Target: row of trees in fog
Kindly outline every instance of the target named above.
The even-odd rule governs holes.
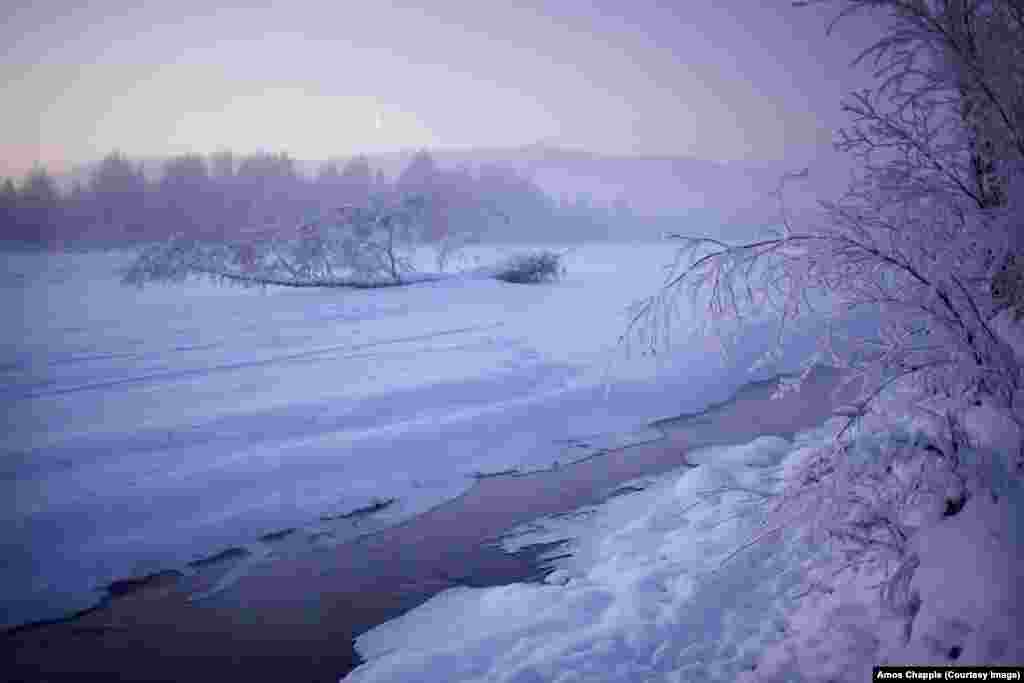
[[[396,178],[388,178],[365,157],[323,162],[311,178],[299,171],[295,160],[284,154],[260,153],[242,156],[226,151],[205,156],[192,153],[164,160],[157,178],[148,178],[142,165],[115,151],[95,165],[85,182],[76,182],[69,192],[62,192],[52,174],[39,166],[17,183],[12,179],[0,180],[0,240],[41,246],[104,245],[159,241],[175,235],[212,241],[283,233],[340,206],[368,206],[371,197],[421,195],[427,202],[425,235],[436,240],[452,234],[470,234],[504,240],[552,240],[599,239],[640,226],[641,220],[622,201],[604,207],[584,198],[554,200],[531,180],[511,169],[497,165],[442,169],[426,151],[416,154]]]

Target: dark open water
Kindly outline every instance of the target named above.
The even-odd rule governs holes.
[[[839,375],[822,368],[813,374],[803,391],[779,401],[767,401],[775,386],[771,382],[748,384],[730,400],[701,413],[657,422],[666,438],[610,452],[551,471],[483,479],[462,496],[398,526],[372,531],[372,519],[352,521],[368,529],[364,535],[332,547],[295,552],[253,569],[223,592],[191,603],[188,598],[208,587],[238,559],[228,552],[213,559],[192,577],[170,571],[141,582],[119,582],[104,605],[67,621],[22,628],[0,636],[0,676],[15,681],[237,681],[334,682],[360,663],[351,643],[356,636],[415,607],[442,590],[456,585],[487,586],[542,580],[548,571],[536,558],[549,548],[532,547],[511,555],[501,550],[496,541],[509,528],[536,518],[600,502],[625,481],[672,470],[685,464],[684,451],[700,446],[746,442],[763,433],[791,437],[794,432],[820,424],[831,415],[829,394]]]

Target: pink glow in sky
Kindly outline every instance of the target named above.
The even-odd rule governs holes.
[[[56,168],[97,159],[117,148],[130,156],[161,156],[183,152],[282,150],[302,160],[421,147],[502,147],[544,142],[616,154],[690,155],[710,159],[770,159],[820,143],[842,120],[838,100],[863,77],[848,64],[872,33],[867,23],[851,24],[827,39],[823,29],[835,7],[793,8],[788,1],[702,0],[685,3],[560,1],[541,4],[456,0],[404,4],[374,0],[212,6],[199,0],[20,3],[0,21],[4,122],[0,130],[0,174],[21,173],[37,161]]]

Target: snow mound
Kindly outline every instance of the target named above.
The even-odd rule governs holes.
[[[522,682],[730,680],[755,664],[758,653],[779,637],[785,604],[780,598],[799,582],[799,552],[785,550],[788,544],[779,534],[763,533],[763,493],[777,486],[777,463],[790,446],[785,440],[768,437],[734,448],[717,448],[718,460],[647,480],[644,490],[613,498],[600,506],[530,524],[527,530],[512,533],[514,547],[551,538],[570,538],[573,556],[553,561],[557,568],[542,585],[514,585],[487,589],[457,588],[439,594],[422,606],[357,638],[357,651],[369,661],[348,675],[346,683],[420,680]],[[749,540],[758,536],[764,538],[746,548]]]
[[[767,466],[777,464],[791,450],[791,443],[783,438],[775,436],[762,436],[743,446],[724,447],[714,447],[700,450],[687,454],[687,461],[693,464],[725,464]]]
[[[1012,494],[994,501],[992,496],[980,495],[971,499],[960,513],[918,534],[914,543],[920,562],[911,583],[911,590],[920,599],[920,609],[914,618],[909,641],[889,654],[890,661],[913,663],[980,665],[1020,665],[1024,660],[1024,585],[1024,492],[1017,486]]]
[[[797,603],[786,619],[786,637],[768,648],[760,658],[756,670],[743,673],[738,680],[748,683],[779,683],[797,681],[851,683],[870,679],[873,665],[1018,666],[1024,661],[1024,601],[1024,580],[1019,569],[1024,558],[1024,496],[1017,486],[1013,494],[994,501],[989,494],[973,497],[959,513],[917,533],[912,544],[918,561],[909,584],[912,605],[908,614],[893,613],[879,600],[878,582],[886,577],[877,572],[863,572],[833,586],[830,592],[814,594]]]
[[[929,509],[906,511],[910,538],[904,566],[867,565],[820,583],[821,574],[810,570],[830,558],[827,546],[806,543],[800,535],[770,525],[766,505],[805,459],[829,446],[843,420],[830,420],[819,428],[798,434],[793,443],[765,436],[747,444],[703,450],[691,458],[700,464],[639,483],[634,492],[570,514],[535,521],[511,531],[504,544],[511,551],[536,542],[567,539],[572,556],[548,558],[554,569],[543,584],[448,590],[416,609],[357,638],[357,649],[368,661],[344,679],[346,683],[376,683],[420,680],[518,682],[734,681],[772,683],[809,681],[843,683],[867,680],[876,664],[1019,665],[1024,659],[1024,573],[1024,488],[1016,478],[1006,478],[997,490],[972,481],[970,497],[959,511],[932,514],[930,497],[921,497],[916,504]],[[872,460],[883,442],[904,444],[909,419],[858,439],[848,454],[853,462]],[[993,416],[982,410],[975,415],[976,443],[1005,444]],[[904,571],[906,601],[883,601],[878,587],[896,571]],[[981,472],[966,460],[1001,462],[1006,458],[988,449],[988,455],[964,453],[966,472]]]

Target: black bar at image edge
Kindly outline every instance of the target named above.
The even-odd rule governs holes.
[[[873,667],[871,681],[1024,681],[1024,665],[1018,666],[929,666],[883,666]]]

